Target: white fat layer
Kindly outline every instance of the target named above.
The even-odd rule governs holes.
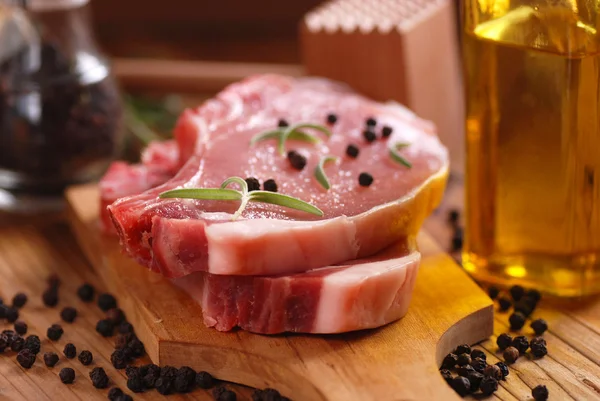
[[[326,276],[322,286],[313,332],[320,333],[334,333],[365,328],[380,326],[400,317],[394,308],[401,312],[405,311],[411,294],[401,298],[404,300],[398,304],[394,303],[400,290],[412,292],[412,286],[404,286],[409,273],[409,269],[417,269],[420,259],[420,253],[415,251],[406,256],[378,262],[359,264]]]

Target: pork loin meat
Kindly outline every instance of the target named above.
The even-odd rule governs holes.
[[[175,134],[183,166],[175,176],[164,184],[140,194],[119,199],[108,208],[125,250],[140,263],[169,277],[180,277],[199,271],[229,275],[276,275],[297,273],[372,255],[405,237],[415,235],[424,219],[441,199],[448,166],[447,152],[436,136],[434,127],[398,104],[382,104],[366,99],[344,86],[322,79],[265,75],[251,78],[231,86],[199,109],[186,111],[180,120]],[[230,220],[239,204],[232,202],[157,198],[161,192],[174,188],[219,187],[223,180],[231,176],[254,177],[263,182],[275,178],[279,192],[307,201],[323,210],[324,216],[320,217],[272,205],[251,202],[239,220]],[[337,122],[329,127],[334,134],[328,139],[315,132],[323,140],[318,145],[288,140],[286,150],[295,150],[306,157],[307,163],[302,172],[294,169],[288,160],[277,152],[275,139],[250,146],[250,141],[255,135],[273,129],[281,118],[290,123],[307,122],[326,125],[329,112],[337,115]],[[315,179],[314,170],[320,159],[326,155],[338,156],[338,162],[326,164],[325,170],[332,188],[326,191]],[[413,168],[403,167],[389,157],[389,149],[399,143],[409,143],[401,152]],[[374,129],[378,140],[367,142],[363,135],[366,119],[373,117],[377,123]],[[375,181],[368,187],[360,187],[358,177],[363,171],[371,174]],[[361,150],[357,158],[346,156],[346,148],[351,143]],[[381,134],[384,126],[392,128],[391,136],[383,138]]]

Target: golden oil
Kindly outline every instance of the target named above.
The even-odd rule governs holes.
[[[466,269],[479,280],[501,284],[521,284],[562,296],[576,296],[600,292],[600,43],[597,31],[599,2],[588,0],[464,0],[464,28],[463,43],[467,105],[466,231],[463,261]]]

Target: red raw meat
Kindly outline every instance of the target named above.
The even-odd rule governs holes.
[[[120,199],[108,207],[125,250],[140,263],[169,277],[181,277],[197,271],[231,275],[273,275],[297,273],[372,255],[405,237],[415,235],[424,219],[438,203],[442,194],[448,167],[447,151],[438,140],[432,124],[420,119],[400,105],[376,103],[353,92],[348,88],[324,79],[308,78],[296,79],[272,75],[253,77],[228,87],[214,99],[194,111],[189,110],[181,117],[175,134],[180,152],[180,161],[185,163],[176,176],[164,184],[140,194]],[[324,216],[320,217],[271,205],[250,203],[239,220],[232,221],[232,214],[238,206],[236,202],[203,201],[184,199],[159,199],[157,194],[170,189],[185,187],[217,187],[229,176],[255,177],[262,181],[274,178],[281,192],[307,201],[323,210]],[[335,113],[339,119],[331,128],[333,136],[316,145],[297,141],[288,141],[286,149],[300,151],[307,159],[307,165],[301,172],[292,168],[288,160],[277,153],[275,140],[261,142],[250,148],[249,141],[256,134],[273,129],[282,117],[291,123],[306,122],[325,124],[327,113]],[[315,166],[323,155],[339,155],[339,161],[325,166],[332,186],[328,192],[312,176]],[[388,156],[389,148],[397,143],[410,143],[401,154],[414,165],[409,169],[396,163]],[[363,132],[368,116],[377,119],[376,132],[379,138],[370,144],[364,140]],[[358,177],[361,172],[369,172],[375,179],[370,187],[359,187]],[[351,142],[361,149],[356,160],[345,155],[345,149]],[[382,126],[394,129],[389,138],[381,139]]]
[[[188,292],[202,307],[205,324],[220,331],[227,331],[237,327],[256,333],[271,334],[286,332],[319,333],[338,333],[378,327],[399,319],[406,314],[411,298],[420,260],[420,253],[411,250],[406,241],[402,241],[372,257],[337,266],[327,267],[293,275],[275,276],[228,276],[199,272],[181,278],[173,279],[173,283]]]

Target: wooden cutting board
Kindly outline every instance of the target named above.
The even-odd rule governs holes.
[[[478,342],[491,335],[493,330],[493,303],[464,271],[425,234],[420,235],[419,244],[423,257],[409,313],[401,320],[379,329],[336,335],[305,335],[295,334],[268,336],[253,334],[241,330],[225,333],[204,327],[200,307],[186,294],[158,275],[137,264],[122,254],[117,239],[100,234],[98,227],[98,188],[92,184],[69,189],[66,195],[70,210],[70,220],[83,250],[109,290],[117,294],[121,305],[142,340],[151,359],[157,364],[186,365],[213,373],[218,378],[259,388],[272,387],[296,401],[401,400],[460,400],[438,374],[438,367],[444,355],[458,344]]]

